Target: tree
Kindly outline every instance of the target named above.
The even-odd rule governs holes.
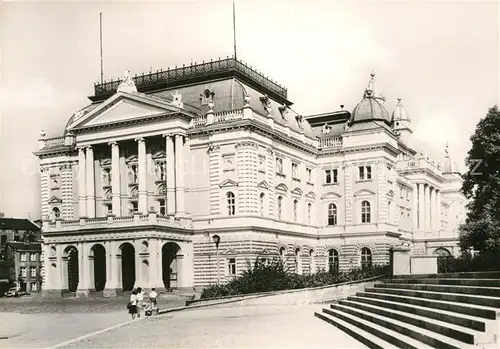
[[[463,252],[473,248],[483,253],[491,253],[500,254],[500,111],[498,106],[491,107],[486,116],[479,121],[474,134],[470,138],[472,146],[467,155],[466,162],[468,170],[463,176],[462,192],[470,201],[467,206],[468,210],[465,223],[459,227],[460,235],[460,245]]]

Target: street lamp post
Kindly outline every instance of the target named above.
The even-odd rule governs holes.
[[[216,235],[213,235],[213,240],[216,246],[216,264],[217,280],[217,284],[218,286],[220,282],[219,271],[219,250],[220,236]]]

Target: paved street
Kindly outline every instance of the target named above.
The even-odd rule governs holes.
[[[44,348],[99,330],[128,321],[130,317],[126,309],[127,297],[113,298],[90,298],[45,299],[34,297],[23,297],[21,298],[0,298],[0,348]],[[167,308],[182,306],[185,302],[173,301],[160,301],[160,307]]]
[[[237,348],[245,349],[262,348],[274,349],[279,348],[367,348],[336,328],[314,317],[313,312],[321,308],[321,305],[290,306],[255,306],[241,307],[227,305],[172,313],[134,323],[64,347],[65,349],[88,348],[184,348],[188,349]]]

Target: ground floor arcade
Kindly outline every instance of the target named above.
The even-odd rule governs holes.
[[[44,244],[44,253],[46,257],[44,281],[44,294],[58,296],[65,292],[74,292],[81,297],[93,292],[102,292],[104,296],[113,296],[120,292],[129,291],[136,287],[164,289],[175,288],[189,288],[193,286],[192,245],[191,241],[173,240],[158,238],[139,238],[139,239],[91,241],[56,243],[50,243]]]

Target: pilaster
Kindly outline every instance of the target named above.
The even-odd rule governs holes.
[[[185,214],[185,174],[184,139],[185,135],[179,134],[175,134],[175,175],[176,181],[175,185],[176,201],[176,213],[181,215]]]
[[[79,217],[87,217],[86,197],[87,193],[86,192],[86,155],[83,147],[78,147],[78,186],[79,208]]]
[[[105,289],[103,292],[103,297],[115,297],[117,293],[118,285],[118,264],[116,252],[117,250],[117,241],[105,241],[106,257],[106,282]]]
[[[48,202],[50,198],[50,191],[49,187],[50,177],[49,169],[47,168],[41,167],[40,170],[41,171],[40,176],[41,194],[40,192],[42,205],[41,206],[41,211],[42,217],[48,217],[50,216],[50,212]]]
[[[275,217],[275,180],[276,176],[275,171],[276,171],[275,166],[274,150],[269,146],[266,150],[266,159],[267,163],[266,170],[267,168],[265,179],[269,186],[269,190],[267,191],[266,196],[268,201],[267,204],[269,215],[271,217]]]
[[[60,167],[61,179],[61,188],[62,198],[61,198],[63,202],[62,207],[62,217],[65,219],[71,219],[75,216],[74,212],[73,199],[73,187],[72,172],[71,163],[66,163],[68,164],[64,164]]]
[[[353,167],[346,163],[344,172],[345,176],[345,224],[352,224],[353,222]]]
[[[93,149],[90,145],[86,149],[86,178],[87,200],[87,216],[90,218],[95,218],[95,187],[94,166],[95,168],[94,159]]]
[[[79,274],[79,278],[78,287],[76,293],[77,297],[86,297],[89,295],[88,278],[87,273],[88,275],[88,258],[87,247],[85,243],[77,243],[78,254],[78,258],[79,264],[78,263]]]
[[[120,178],[120,161],[119,146],[117,142],[111,142],[111,160],[112,166],[111,171],[112,171],[111,175],[112,195],[112,211],[117,217],[121,217],[121,201]]]
[[[208,148],[209,158],[209,165],[210,187],[210,214],[215,215],[220,214],[220,188],[221,164],[220,146],[209,144]]]
[[[239,182],[236,206],[237,211],[249,213],[258,213],[258,207],[257,202],[258,200],[258,191],[255,190],[257,183],[257,173],[258,169],[257,160],[257,151],[258,147],[256,143],[251,141],[243,141],[236,144],[237,168],[236,166],[238,182]]]
[[[173,136],[169,134],[164,135],[166,143],[166,188],[167,186],[166,203],[167,207],[166,209],[167,215],[172,215],[176,212],[175,199],[175,166],[174,143]]]
[[[388,221],[395,215],[390,214],[396,212],[395,207],[397,206],[394,198],[388,198],[387,172],[388,172],[386,164],[383,162],[379,161],[375,163],[377,176],[376,178],[377,184],[377,191],[375,200],[376,202],[375,206],[377,210],[377,221],[373,223],[385,222],[389,223],[394,223],[394,219],[392,222]],[[388,202],[391,201],[391,207],[389,207]],[[392,212],[388,212],[390,208]]]
[[[147,172],[146,155],[146,146],[144,138],[137,138],[136,140],[138,144],[138,195],[139,199],[138,208],[139,212],[146,214],[148,212],[147,203],[147,187],[146,176]]]

